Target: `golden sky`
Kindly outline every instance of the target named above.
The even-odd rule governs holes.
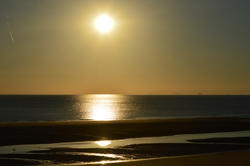
[[[214,1],[182,0],[178,1],[170,0],[59,0],[11,0],[2,0],[0,6],[0,94],[75,94],[98,93],[143,94],[250,94],[250,38],[249,1],[242,1],[224,0]],[[116,25],[109,34],[103,35],[97,32],[93,25],[94,20],[102,13],[108,13],[115,21]]]

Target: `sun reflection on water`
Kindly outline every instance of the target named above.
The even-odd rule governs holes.
[[[93,105],[92,105],[90,109],[91,110],[90,119],[97,120],[110,120],[115,119],[115,115],[114,108],[110,105],[101,103],[97,103]]]
[[[84,98],[83,107],[82,105],[83,117],[84,119],[99,120],[113,120],[121,118],[121,116],[119,113],[119,99],[120,101],[119,95],[89,95]]]

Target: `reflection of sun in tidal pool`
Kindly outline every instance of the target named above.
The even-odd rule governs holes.
[[[96,141],[95,143],[100,146],[104,147],[110,145],[111,143],[111,141],[105,140],[101,141]]]

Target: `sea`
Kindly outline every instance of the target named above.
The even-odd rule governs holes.
[[[0,122],[15,122],[38,121],[57,121],[92,120],[115,120],[138,119],[187,118],[202,117],[241,117],[245,118],[250,117],[250,95],[105,95],[101,95],[0,95]]]

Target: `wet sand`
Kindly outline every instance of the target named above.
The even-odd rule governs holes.
[[[97,140],[106,140],[132,138],[141,137],[164,136],[179,134],[185,134],[232,131],[250,130],[250,119],[244,118],[194,118],[192,119],[176,119],[144,120],[101,121],[75,121],[53,122],[39,122],[5,123],[0,123],[0,130],[1,134],[0,141],[0,146],[7,145],[30,144],[52,143]],[[206,164],[213,165],[241,165],[249,162],[250,151],[239,151],[237,150],[250,149],[249,142],[249,138],[242,138],[216,138],[200,140],[192,140],[193,143],[181,143],[147,144],[130,145],[121,147],[111,148],[92,148],[88,149],[56,148],[47,150],[33,151],[32,154],[20,154],[14,153],[0,155],[0,163],[6,165],[37,165],[42,164],[46,165],[52,163],[68,163],[87,162],[109,160],[122,160],[119,158],[111,158],[103,156],[93,156],[85,155],[85,153],[89,153],[112,154],[125,157],[125,159],[140,159],[160,157],[171,156],[184,156],[182,157],[167,158],[141,161],[133,161],[125,163],[109,164],[107,165],[119,165],[123,166],[130,165],[134,165],[138,166],[143,165],[147,166],[156,165],[202,165]],[[206,154],[204,153],[224,152],[213,154]],[[244,143],[244,145],[236,144],[234,143]],[[238,152],[225,152],[235,150]]]
[[[0,163],[7,165],[6,161],[7,162],[12,162],[16,161],[16,163],[25,162],[28,164],[33,162],[32,166],[33,165],[40,165],[33,163],[40,161],[40,164],[44,163],[44,162],[61,164],[85,162],[112,161],[141,159],[162,157],[171,156],[183,156],[195,154],[202,154],[218,152],[235,151],[237,150],[250,149],[250,145],[225,144],[203,144],[181,143],[161,143],[159,144],[136,144],[111,148],[54,148],[46,150],[42,150],[30,151],[29,153],[25,153],[17,154],[19,153],[0,154],[0,158]],[[1,160],[3,158],[5,160]]]
[[[0,146],[6,145],[29,144],[49,143],[66,142],[109,139],[108,140],[140,137],[159,136],[165,136],[177,134],[183,134],[215,132],[235,131],[246,130],[250,130],[250,119],[245,118],[194,118],[192,119],[171,119],[149,120],[132,120],[110,121],[76,121],[54,122],[39,122],[5,123],[0,123],[0,130],[1,134],[0,141]]]
[[[209,154],[198,155],[194,155],[178,157],[169,157],[157,159],[142,160],[117,163],[105,164],[105,166],[164,166],[168,165],[173,166],[221,166],[245,166],[250,165],[250,150],[241,150],[243,151],[228,152],[224,152]],[[98,166],[101,164],[97,164],[95,165],[91,165],[94,166]]]
[[[239,144],[249,144],[250,146],[250,137],[242,137],[230,138],[226,138],[220,137],[222,138],[213,138],[201,139],[197,139],[189,140],[189,142],[198,143],[218,143],[216,144],[221,143],[230,143],[234,144],[232,143]]]

